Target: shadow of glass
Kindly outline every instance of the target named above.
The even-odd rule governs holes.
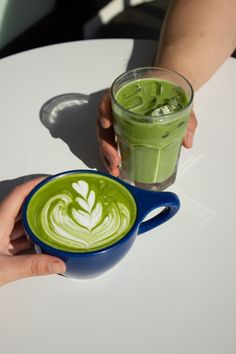
[[[57,96],[50,99],[43,105],[40,111],[40,119],[42,123],[49,131],[52,137],[62,139],[68,146],[72,153],[82,161],[88,168],[100,170],[104,170],[104,168],[100,156],[96,133],[97,110],[103,91],[102,91],[87,95],[80,93],[68,93]]]
[[[80,93],[66,93],[62,95],[51,98],[43,105],[40,111],[40,119],[42,123],[49,131],[52,137],[62,139],[68,146],[73,154],[83,161],[89,168],[95,168],[104,172],[105,169],[100,158],[96,132],[96,126],[98,106],[104,91],[103,90],[87,95]],[[152,41],[143,41],[135,40],[133,46],[132,52],[127,65],[127,70],[131,69],[135,67],[152,65],[152,61],[156,51],[156,43]],[[40,176],[47,176],[43,173],[22,176],[15,179],[0,181],[0,202],[8,195],[13,188],[24,182]]]
[[[59,138],[67,144],[71,152],[89,168],[105,171],[105,169],[100,156],[96,130],[96,123],[98,115],[98,106],[105,89],[88,95],[81,93],[67,93],[53,97],[43,104],[39,113],[41,122],[49,131],[53,138]],[[128,61],[126,70],[136,67],[152,65],[153,59],[156,52],[156,43],[152,41],[134,40],[133,45],[132,52]]]

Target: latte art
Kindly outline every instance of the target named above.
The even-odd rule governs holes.
[[[122,238],[129,230],[133,225],[136,215],[136,205],[130,193],[122,186],[104,176],[89,174],[80,175],[71,175],[50,181],[37,192],[31,200],[32,205],[31,210],[38,216],[37,220],[32,220],[31,226],[41,239],[49,245],[55,246],[59,249],[75,252],[86,252],[96,250],[110,245]]]
[[[127,228],[130,222],[130,213],[127,207],[121,203],[111,203],[109,206],[109,212],[104,215],[102,203],[101,203],[93,190],[89,190],[89,184],[85,181],[81,180],[76,183],[72,183],[72,188],[77,192],[78,196],[73,200],[71,196],[66,194],[59,194],[49,199],[42,211],[41,219],[42,225],[45,231],[53,240],[62,244],[67,244],[69,239],[74,246],[87,249],[96,247],[101,241],[105,241],[108,237],[110,241],[119,234],[123,233]],[[73,204],[77,207],[71,205]]]

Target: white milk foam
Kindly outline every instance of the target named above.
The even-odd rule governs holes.
[[[49,237],[60,245],[72,245],[81,249],[94,248],[112,241],[126,232],[130,225],[130,221],[131,217],[129,209],[122,203],[109,200],[109,204],[96,194],[94,190],[90,190],[89,184],[82,179],[77,182],[73,182],[71,186],[77,194],[75,198],[71,198],[72,193],[65,194],[65,193],[56,195],[49,199],[42,210],[41,219],[42,226]]]

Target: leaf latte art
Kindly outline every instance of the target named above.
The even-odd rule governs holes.
[[[134,210],[136,214],[134,202],[132,206],[131,200],[132,196],[121,186],[117,187],[118,183],[114,181],[110,186],[105,177],[100,178],[96,177],[92,178],[93,174],[89,174],[89,178],[73,179],[68,182],[66,188],[58,188],[45,202],[40,208],[40,214],[39,222],[42,229],[44,237],[43,241],[60,249],[64,250],[84,252],[96,250],[110,245],[124,236],[132,226],[134,222]],[[130,204],[132,207],[130,211]]]

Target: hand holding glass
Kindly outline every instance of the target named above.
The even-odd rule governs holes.
[[[149,67],[133,69],[121,75],[113,82],[111,90],[114,127],[117,139],[118,148],[121,158],[120,173],[120,177],[129,183],[145,189],[158,190],[162,190],[174,183],[176,176],[180,151],[189,120],[193,99],[193,90],[189,82],[182,76],[177,73],[161,68]]]

